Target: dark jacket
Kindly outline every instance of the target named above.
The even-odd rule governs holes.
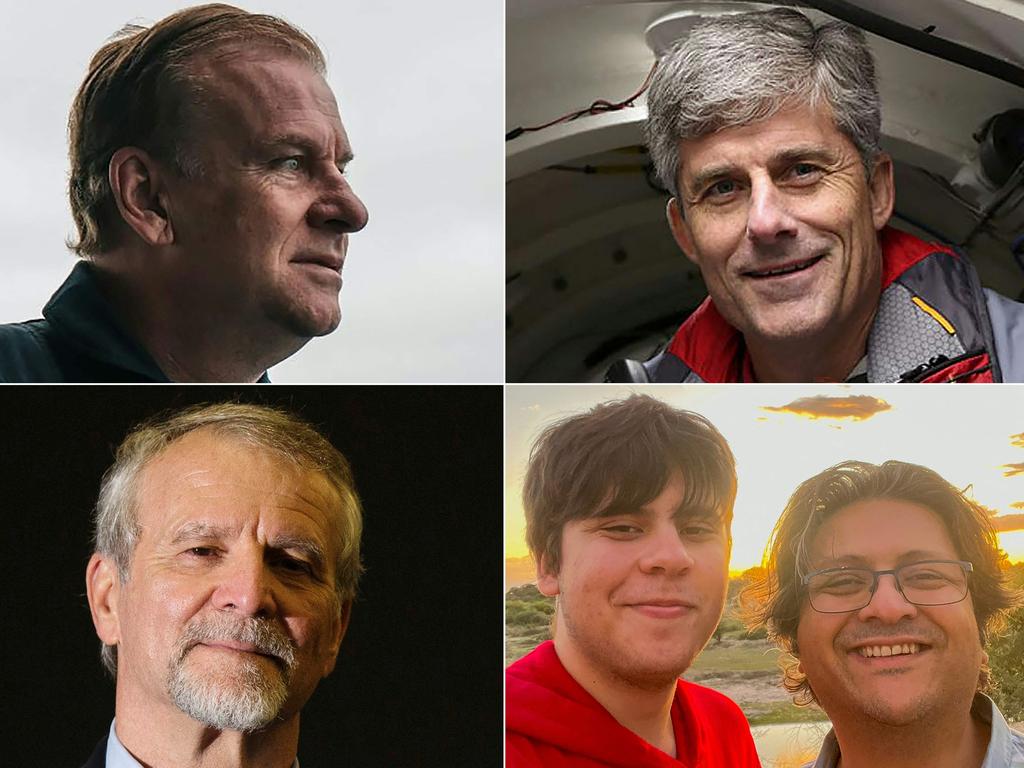
[[[867,343],[866,375],[858,380],[870,382],[981,382],[1024,381],[1024,306],[983,288],[971,263],[961,254],[944,246],[934,245],[888,227],[881,232],[883,263],[882,295]],[[621,360],[608,371],[608,382],[753,382],[753,372],[741,333],[727,323],[709,298],[684,322],[666,348],[646,362]]]
[[[108,736],[106,734],[94,750],[86,763],[81,768],[105,768],[105,760]]]
[[[170,381],[142,345],[118,321],[99,287],[93,266],[81,260],[43,309],[43,318],[14,324],[0,325],[0,382],[142,383]],[[267,381],[265,373],[260,382]]]
[[[80,261],[43,309],[43,318],[20,323],[0,326],[0,382],[165,382],[169,381],[143,347],[120,326],[99,288],[92,266]]]

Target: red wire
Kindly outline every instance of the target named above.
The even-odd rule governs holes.
[[[618,102],[610,102],[605,99],[595,100],[589,107],[571,112],[540,125],[522,128],[522,132],[535,132],[563,122],[574,120],[585,115],[591,115],[620,110],[629,106],[647,90],[659,61],[656,59],[639,89],[625,100]]]

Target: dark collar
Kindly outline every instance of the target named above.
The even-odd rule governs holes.
[[[150,381],[165,383],[170,381],[139,341],[122,327],[100,289],[94,267],[86,261],[79,261],[65,281],[49,300],[43,310],[43,316],[67,342],[83,355],[108,365],[130,371]],[[265,371],[257,382],[270,383]]]
[[[682,323],[666,350],[680,359],[705,382],[754,382],[753,370],[741,334],[725,320],[709,297]],[[882,290],[886,289],[902,274],[919,261],[937,252],[947,252],[959,258],[956,252],[946,246],[927,242],[886,225],[879,234],[882,256]]]

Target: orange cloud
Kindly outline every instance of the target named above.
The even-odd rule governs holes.
[[[1024,433],[1018,433],[1020,434],[1010,435],[1010,441],[1011,445],[1024,448]]]
[[[1019,514],[1009,514],[995,517],[991,519],[994,530],[998,532],[1002,532],[1024,530],[1024,513]],[[1015,504],[1010,506],[1017,506]]]
[[[1009,505],[1011,508],[1024,510],[1024,501],[1017,501],[1019,502],[1014,502]]]
[[[999,510],[985,505],[979,502],[975,501],[975,504],[989,516],[993,518],[999,514]]]
[[[532,557],[528,555],[521,557],[514,557],[506,558],[505,563],[506,588],[510,588],[516,586],[527,583],[532,583],[536,581],[536,569]]]
[[[838,397],[816,396],[800,398],[784,406],[761,406],[762,410],[779,413],[789,413],[796,416],[813,420],[827,419],[863,421],[893,407],[882,399],[864,395],[851,395]]]
[[[1012,464],[1006,464],[1001,467],[1004,471],[1004,477],[1012,477],[1018,475],[1024,474],[1024,463],[1014,463]]]

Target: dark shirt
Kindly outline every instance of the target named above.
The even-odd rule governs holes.
[[[88,262],[80,261],[43,309],[43,318],[14,324],[0,325],[0,382],[90,382],[111,383],[168,382],[169,380],[139,341],[121,326],[99,288],[94,269]],[[260,381],[268,381],[265,373]]]

